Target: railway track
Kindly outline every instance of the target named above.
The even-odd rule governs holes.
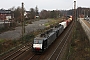
[[[36,55],[34,55],[27,60],[37,60],[42,56],[38,55],[34,54]]]
[[[27,44],[19,49],[13,52],[6,56],[1,59],[3,60],[14,60],[15,59],[30,49],[30,44],[31,43]]]

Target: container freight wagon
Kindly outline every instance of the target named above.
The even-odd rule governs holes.
[[[66,21],[64,21],[60,23],[59,24],[63,25],[64,29],[68,26],[67,25]]]

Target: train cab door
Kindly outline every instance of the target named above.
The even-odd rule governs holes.
[[[59,30],[57,30],[56,33],[56,37],[60,36],[59,35]]]
[[[47,40],[44,40],[43,43],[43,45],[44,51],[47,47]]]

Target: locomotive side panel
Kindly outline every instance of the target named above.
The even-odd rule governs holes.
[[[56,34],[57,33],[53,32],[52,33],[47,40],[47,44],[49,48],[49,44],[50,46],[51,44],[56,38]]]
[[[63,25],[62,24],[59,28],[58,36],[62,33],[64,29]]]

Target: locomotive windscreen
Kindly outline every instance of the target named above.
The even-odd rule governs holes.
[[[34,40],[34,44],[42,44],[44,42],[41,40]]]

